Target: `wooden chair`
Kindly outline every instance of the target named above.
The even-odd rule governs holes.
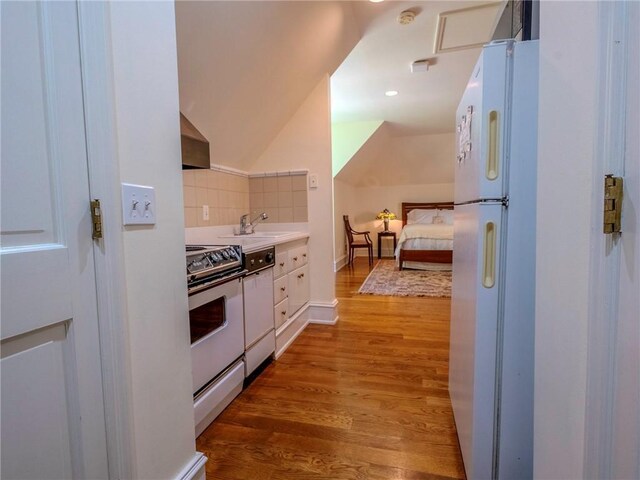
[[[352,264],[355,255],[354,253],[356,248],[367,248],[368,252],[369,262],[371,266],[373,263],[373,243],[369,235],[370,231],[365,231],[361,232],[353,230],[350,225],[348,215],[344,215],[343,218],[348,242],[349,256],[348,265]],[[362,240],[354,240],[354,236],[362,236]]]

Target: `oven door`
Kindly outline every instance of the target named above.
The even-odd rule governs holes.
[[[234,279],[211,288],[192,294],[189,298],[189,312],[192,343],[191,348],[192,361],[193,391],[195,393],[222,372],[244,353],[243,300],[241,278]]]

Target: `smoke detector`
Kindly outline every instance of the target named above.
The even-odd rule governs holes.
[[[415,20],[416,15],[413,11],[409,10],[404,10],[406,11],[401,12],[397,19],[398,23],[402,25],[407,25],[411,23]]]

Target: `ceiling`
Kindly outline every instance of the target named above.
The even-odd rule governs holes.
[[[455,10],[462,11],[447,21],[445,30],[445,45],[450,46],[470,38],[480,38],[483,43],[490,39],[503,3],[485,0],[481,1],[391,1],[372,3],[367,1],[353,2],[354,12],[363,32],[363,37],[331,78],[332,106],[332,122],[347,122],[373,120],[385,120],[390,136],[418,135],[453,132],[455,125],[455,110],[480,52],[479,47],[450,51],[446,53],[433,54],[439,13]],[[433,63],[427,72],[410,73],[411,62],[429,58]],[[396,17],[407,8],[416,13],[415,21],[407,25],[399,24]],[[386,90],[395,90],[400,93],[394,97],[384,96]],[[489,8],[469,8],[490,4]]]
[[[360,28],[354,17],[351,2],[330,1],[192,1],[178,0],[176,4],[176,19],[180,104],[181,111],[209,141],[212,163],[250,171],[252,165],[282,129],[323,77],[334,72],[360,38]]]
[[[376,121],[384,123],[368,146],[366,141],[340,174],[342,180],[354,184],[378,185],[412,183],[444,183],[453,181],[453,169],[441,137],[430,137],[454,132],[455,110],[480,51],[478,47],[433,54],[439,13],[463,9],[464,15],[446,23],[444,45],[449,49],[459,41],[479,35],[489,38],[503,1],[387,1],[380,3],[365,1],[200,1],[177,0],[176,21],[180,99],[180,110],[210,142],[212,163],[249,171],[324,76],[331,75],[332,116],[334,122]],[[411,74],[409,68],[412,61],[430,58],[434,62],[428,72]],[[416,12],[415,22],[401,26],[396,19],[405,8]],[[495,13],[491,16],[467,8],[492,3]],[[384,175],[390,160],[396,172],[411,172],[406,174]],[[396,97],[385,97],[384,92],[390,89],[400,91]]]

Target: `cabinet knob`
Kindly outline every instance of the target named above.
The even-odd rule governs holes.
[[[307,254],[303,254],[303,257],[306,258],[307,256]]]
[[[296,257],[293,257],[294,262],[295,261],[299,260],[298,259],[297,255]]]
[[[282,316],[283,315],[286,315],[287,312],[285,311],[281,311]]]
[[[286,289],[286,287],[281,287],[281,291],[283,291],[283,293]]]
[[[302,273],[297,276],[299,278],[303,278],[304,277],[304,273]]]
[[[279,265],[281,266],[279,267],[284,267],[285,263],[283,262],[282,261]]]

